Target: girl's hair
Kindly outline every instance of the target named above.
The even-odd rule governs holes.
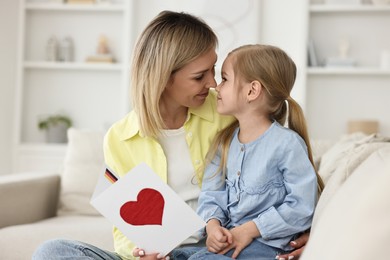
[[[139,123],[140,131],[146,136],[156,137],[165,126],[160,112],[159,105],[161,96],[172,74],[179,70],[189,63],[210,50],[216,48],[218,43],[217,37],[211,28],[201,19],[186,13],[181,12],[163,11],[153,19],[141,34],[135,47],[132,64],[131,86],[132,100],[132,105],[139,119]]]
[[[245,45],[235,49],[227,55],[232,57],[234,73],[239,80],[244,80],[248,82],[259,81],[265,89],[268,111],[270,120],[275,120],[282,125],[288,123],[288,127],[300,135],[306,143],[309,159],[315,168],[313,160],[312,153],[305,118],[303,112],[300,106],[290,95],[292,89],[296,78],[296,66],[292,59],[281,49],[274,46],[256,44],[258,45]],[[210,162],[220,148],[221,155],[221,162],[218,171],[222,171],[225,177],[226,171],[226,163],[229,146],[234,132],[238,125],[236,121],[218,133],[214,142],[211,147],[207,157],[207,162]],[[321,193],[324,187],[321,177],[316,172],[318,181],[318,192]]]

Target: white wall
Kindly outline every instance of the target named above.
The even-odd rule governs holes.
[[[295,61],[299,69],[297,81],[292,94],[306,110],[308,114],[309,127],[315,138],[338,138],[344,131],[346,113],[351,110],[358,111],[359,115],[366,118],[376,114],[387,116],[387,100],[389,95],[388,80],[382,81],[376,88],[372,88],[371,84],[378,80],[376,76],[363,78],[357,77],[352,81],[344,82],[349,85],[343,91],[338,90],[331,77],[319,79],[312,75],[306,83],[306,57],[307,23],[308,15],[306,11],[308,0],[293,1],[289,0],[196,0],[147,0],[139,0],[134,3],[136,10],[131,27],[135,29],[134,40],[150,20],[161,11],[166,9],[189,12],[201,17],[216,30],[220,41],[217,68],[217,77],[222,62],[229,50],[242,44],[260,42],[278,45],[287,51]],[[11,0],[0,0],[0,101],[1,105],[0,114],[0,175],[11,172],[14,99],[14,89],[16,78],[16,55],[18,19],[18,7],[19,1]],[[365,56],[371,65],[378,61],[378,56]],[[390,125],[386,123],[381,126],[387,136],[390,131]],[[348,98],[350,93],[360,93],[352,99]],[[338,109],[341,107],[350,107],[350,110]]]
[[[13,122],[14,100],[15,77],[16,69],[16,54],[17,38],[18,16],[18,5],[19,1],[11,0],[1,0],[0,3],[0,81],[0,102],[1,106],[0,113],[0,164],[0,175],[10,173],[12,162],[12,146]]]
[[[287,0],[263,0],[262,12],[261,17],[262,32],[260,37],[263,43],[275,45],[286,51],[294,61],[297,67],[297,77],[291,96],[301,105],[304,110],[306,109],[306,68],[307,56],[306,52],[308,12],[307,14],[308,0],[291,1]]]
[[[337,139],[343,134],[347,134],[347,120],[377,120],[379,123],[379,132],[383,135],[390,136],[390,118],[389,114],[390,108],[389,102],[390,92],[390,75],[376,75],[368,76],[356,75],[351,77],[341,75],[325,76],[311,75],[307,81],[308,85],[307,99],[309,108],[307,117],[308,121],[310,134],[314,138],[323,138]]]
[[[218,56],[218,61],[216,67],[217,80],[220,75],[220,69],[225,58],[228,52],[234,48],[244,44],[255,43],[259,43],[261,26],[260,27],[261,1],[255,0],[195,0],[149,0],[147,1],[137,1],[135,6],[137,10],[135,20],[135,30],[137,37],[150,20],[160,12],[164,10],[183,11],[193,14],[202,18],[215,30],[219,40],[219,47],[217,52]]]

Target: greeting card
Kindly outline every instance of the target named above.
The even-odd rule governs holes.
[[[148,253],[160,253],[165,255],[189,237],[205,226],[205,222],[166,184],[153,171],[146,163],[141,163],[121,178],[118,179],[113,171],[106,169],[99,181],[90,203],[104,216],[108,219],[129,239]]]

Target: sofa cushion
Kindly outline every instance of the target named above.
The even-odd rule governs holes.
[[[77,240],[91,244],[107,250],[113,251],[112,225],[106,218],[99,216],[76,216],[66,215],[47,219],[30,224],[18,225],[8,227],[0,229],[0,259],[5,260],[19,260],[30,259],[36,248],[46,240],[62,238],[66,239]]]
[[[322,216],[322,212],[326,210],[327,204],[331,201],[342,185],[351,175],[355,173],[356,168],[363,162],[373,153],[379,149],[387,147],[390,147],[390,142],[368,142],[366,143],[360,143],[359,145],[355,144],[354,147],[349,149],[347,154],[345,152],[343,158],[335,162],[336,166],[330,177],[326,183],[325,188],[322,193],[320,199],[317,204],[312,226],[315,226],[318,218]]]
[[[310,140],[310,143],[312,151],[313,159],[316,169],[318,169],[321,161],[322,156],[336,143],[334,140],[330,139],[314,139]]]
[[[59,174],[52,174],[33,172],[26,172],[24,173],[10,174],[1,176],[0,181],[0,228],[12,225],[28,223],[55,216],[57,212],[58,200],[59,196],[60,178]]]
[[[390,190],[387,185],[390,183],[390,147],[386,147],[378,150],[370,155],[341,186],[319,218],[317,223],[312,229],[310,238],[301,258],[303,260],[355,259],[360,260],[382,258],[386,254],[390,237]]]
[[[358,132],[341,137],[332,147],[325,152],[321,158],[320,166],[318,170],[325,184],[327,183],[332,176],[334,172],[340,170],[340,166],[350,166],[350,162],[352,162],[351,157],[355,155],[363,145],[371,143],[378,143],[389,142],[390,138],[380,136],[376,134],[368,135]],[[369,154],[360,158],[354,158],[353,163],[358,166]]]
[[[70,128],[68,131],[68,146],[64,162],[64,169],[62,173],[61,184],[61,189],[58,214],[63,215],[68,214],[100,215],[94,207],[90,205],[90,200],[99,176],[104,172],[104,166],[103,143],[104,133],[100,132]]]

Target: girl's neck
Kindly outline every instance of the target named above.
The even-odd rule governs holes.
[[[259,116],[257,117],[251,117],[244,120],[243,119],[239,120],[238,119],[239,123],[240,130],[238,136],[239,141],[242,143],[247,143],[251,142],[255,140],[259,137],[266,132],[271,125],[272,124],[271,120],[267,117],[263,116]]]

